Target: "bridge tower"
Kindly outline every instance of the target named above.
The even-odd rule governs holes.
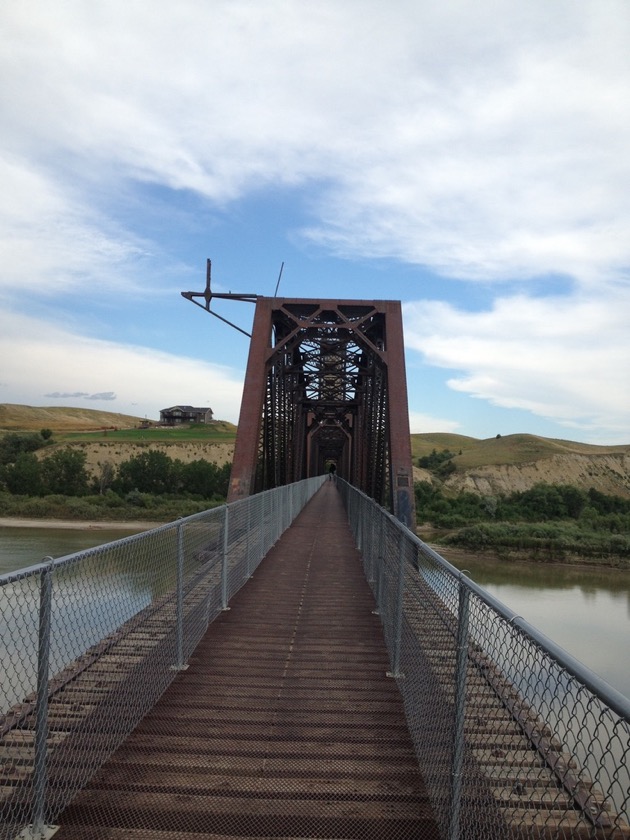
[[[228,501],[326,472],[332,462],[338,474],[384,506],[410,528],[415,524],[415,513],[401,308],[399,301],[297,299],[251,295],[214,295],[209,291],[209,272],[206,293],[181,293],[189,299],[205,295],[205,307],[209,312],[211,297],[232,297],[252,301],[256,305],[230,484]]]

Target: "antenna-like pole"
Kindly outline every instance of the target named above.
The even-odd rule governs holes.
[[[211,260],[207,258],[206,285],[204,292],[181,292],[181,295],[206,311],[215,317],[247,336],[251,338],[251,334],[239,327],[235,324],[218,314],[211,309],[212,298],[236,300],[255,303],[259,296],[252,293],[213,293],[211,289]],[[202,304],[194,298],[203,298],[204,303]]]
[[[283,271],[284,265],[284,260],[281,264],[280,270],[277,282],[274,293],[274,297],[276,297],[280,283]]]

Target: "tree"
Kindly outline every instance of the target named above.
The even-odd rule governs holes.
[[[20,453],[13,464],[4,467],[4,481],[9,492],[16,495],[28,495],[32,496],[43,495],[44,489],[41,465],[34,453]]]
[[[42,473],[45,489],[49,493],[73,496],[81,496],[88,493],[89,476],[85,467],[86,455],[83,451],[67,447],[54,452],[42,462]]]
[[[118,475],[113,485],[114,489],[124,494],[136,489],[142,493],[160,494],[177,492],[179,480],[177,463],[165,454],[156,450],[148,450],[121,463],[118,469]]]
[[[27,434],[9,433],[0,438],[0,463],[5,464],[13,464],[21,453],[26,453],[33,452],[41,448],[44,444],[42,437],[38,434]]]
[[[198,495],[209,500],[214,496],[226,496],[228,487],[230,464],[218,467],[216,463],[203,460],[197,460],[182,466],[181,475],[184,490],[193,495]]]
[[[95,486],[98,491],[99,495],[102,495],[111,487],[115,477],[115,469],[113,464],[108,461],[103,462],[105,463],[99,464],[100,468],[99,472],[94,482]]]

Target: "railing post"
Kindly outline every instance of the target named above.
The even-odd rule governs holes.
[[[397,528],[398,534],[398,581],[396,602],[395,629],[393,659],[393,667],[391,672],[388,672],[388,676],[398,679],[403,676],[400,670],[401,649],[402,641],[403,606],[405,586],[405,556],[404,547],[405,541],[404,534],[401,528]]]
[[[372,515],[370,518],[370,540],[369,553],[367,561],[364,565],[366,577],[370,584],[374,584],[374,574],[375,560],[378,548],[376,544],[375,534],[376,520],[376,516]]]
[[[258,526],[255,531],[258,535],[258,561],[256,565],[260,565],[265,554],[265,536],[263,528],[264,528],[265,516],[265,507],[264,496],[261,494],[256,500],[256,515],[258,519]]]
[[[252,571],[251,548],[250,542],[251,520],[251,514],[252,502],[249,497],[245,502],[247,509],[246,541],[247,575],[248,579],[252,577]]]
[[[263,491],[261,494],[261,532],[262,536],[261,547],[261,559],[264,557],[267,551],[266,519],[266,510],[267,506],[266,502],[267,498],[267,491]]]
[[[226,503],[224,510],[223,537],[222,573],[222,610],[225,611],[229,610],[228,601],[228,577],[229,543],[229,507]]]
[[[293,519],[294,499],[295,491],[292,485],[289,489],[289,497],[288,522],[288,526],[292,525]]]
[[[469,611],[469,601],[470,591],[460,577],[459,586],[458,621],[456,648],[455,695],[455,726],[452,771],[451,817],[449,829],[449,840],[459,840],[462,785],[462,773],[464,746],[464,729],[466,705],[466,688],[468,649]]]
[[[188,666],[184,663],[184,605],[183,590],[184,568],[184,527],[181,521],[177,525],[177,564],[176,587],[176,663],[172,666],[172,670],[186,670]]]
[[[45,557],[49,564],[41,570],[40,583],[40,595],[38,633],[38,649],[35,732],[34,741],[34,760],[33,779],[34,797],[33,806],[32,837],[45,836],[46,830],[45,820],[46,812],[47,772],[48,706],[48,692],[52,599],[52,574],[53,562],[51,557]]]

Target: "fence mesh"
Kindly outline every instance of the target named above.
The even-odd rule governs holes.
[[[442,815],[441,828],[443,838],[629,838],[630,784],[630,702],[468,579],[355,488],[339,482],[355,538],[362,551],[365,571],[379,607],[393,671],[404,699],[407,722],[435,814]]]
[[[168,802],[175,817],[170,836],[187,836],[205,823],[198,795],[214,796],[214,808],[229,810],[233,835],[241,806],[244,836],[291,837],[303,825],[303,837],[403,838],[463,840],[514,838],[628,838],[630,801],[630,703],[451,566],[380,507],[344,482],[338,481],[375,604],[388,652],[389,685],[402,696],[414,765],[410,771],[404,740],[380,666],[374,664],[369,621],[359,642],[345,635],[341,612],[356,607],[357,593],[338,573],[331,557],[303,558],[304,586],[317,583],[319,594],[312,602],[298,595],[296,607],[275,598],[277,616],[253,599],[248,605],[247,652],[226,644],[206,652],[209,671],[189,691],[197,696],[218,688],[210,719],[195,703],[171,706],[147,727],[137,726],[179,673],[195,662],[198,643],[322,482],[317,479],[254,496],[111,544],[54,560],[0,578],[0,838],[39,837],[135,729],[133,757],[119,756],[107,779],[123,812],[131,776],[126,761],[134,758],[134,802],[152,807],[150,787],[143,788],[142,758],[155,767],[175,755],[198,775],[187,796],[181,792],[183,765],[162,767],[159,803]],[[418,820],[417,778],[431,803],[425,823]],[[105,807],[88,788],[94,835]],[[386,784],[367,770],[377,759],[393,773]],[[295,565],[279,563],[273,586],[281,587]],[[239,740],[223,744],[233,715],[240,720]],[[299,812],[282,816],[283,796],[299,799]],[[200,735],[222,747],[217,754],[198,749]],[[273,822],[263,815],[262,800],[278,802]],[[189,735],[171,725],[176,715],[187,716]],[[248,669],[240,689],[231,681],[243,662]],[[270,720],[275,728],[275,754],[267,754]],[[268,678],[277,660],[283,692]],[[291,621],[295,627],[289,655],[283,653]],[[335,813],[344,815],[333,821],[330,797],[337,797]],[[222,789],[206,791],[209,775]],[[137,816],[122,814],[127,825],[136,826]],[[332,649],[342,670],[329,666]],[[267,636],[258,639],[262,612]],[[354,782],[358,767],[364,776],[361,788]],[[313,645],[314,630],[326,645]],[[247,789],[254,801],[239,799]],[[256,709],[247,706],[254,690]]]
[[[43,563],[0,578],[0,839],[13,840],[21,831],[37,838],[126,738],[186,664],[209,625],[252,574],[266,553],[320,485],[323,478],[315,478],[189,517],[139,535]]]

